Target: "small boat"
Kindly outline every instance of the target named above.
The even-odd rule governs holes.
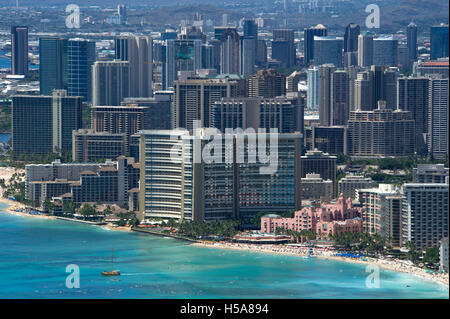
[[[118,276],[120,275],[120,271],[118,270],[113,270],[113,250],[112,248],[111,263],[111,270],[109,271],[103,271],[102,274],[104,276]]]

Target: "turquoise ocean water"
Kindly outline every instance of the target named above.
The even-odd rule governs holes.
[[[315,259],[307,260],[295,257],[198,247],[194,247],[183,241],[142,234],[111,231],[98,227],[57,220],[45,220],[0,213],[0,298],[449,298],[448,288],[410,275],[380,270],[380,288],[365,288],[367,274],[363,265]],[[77,264],[80,268],[80,288],[66,289],[66,266],[70,264]],[[110,269],[110,248],[114,248],[115,263],[114,268],[120,270],[122,275],[118,277],[101,277],[101,271]],[[0,203],[0,209],[4,210],[6,206]]]

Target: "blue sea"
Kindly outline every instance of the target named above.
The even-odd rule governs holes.
[[[194,247],[183,241],[144,234],[110,231],[99,227],[63,221],[16,216],[0,212],[0,298],[449,298],[448,288],[410,275],[380,270],[380,288],[367,288],[365,283],[368,274],[364,265],[316,259],[303,259],[296,257],[198,247]],[[77,264],[80,270],[80,288],[66,288],[66,266],[70,264]],[[114,269],[120,270],[122,275],[118,277],[102,277],[100,272],[110,269],[111,248],[114,248]],[[4,210],[6,206],[0,203],[0,209]]]

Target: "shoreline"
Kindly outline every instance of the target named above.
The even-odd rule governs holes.
[[[335,252],[314,248],[314,258],[318,258],[328,260],[338,261],[361,264],[366,265],[375,264],[381,268],[396,272],[406,273],[444,286],[448,289],[449,287],[449,274],[440,274],[434,275],[426,272],[425,270],[396,260],[378,259],[371,258],[368,260],[363,260],[352,258],[347,258],[333,255]],[[270,245],[260,245],[244,244],[217,242],[209,242],[200,241],[190,244],[194,246],[202,247],[222,249],[237,250],[249,252],[253,252],[267,254],[273,254],[286,256],[305,257],[308,255],[309,248],[305,247]]]
[[[314,257],[329,260],[339,261],[369,265],[370,264],[375,264],[384,269],[396,272],[406,273],[436,283],[443,285],[448,289],[449,287],[449,274],[431,274],[420,268],[394,260],[378,259],[363,260],[351,258],[346,258],[334,255],[335,252],[314,248]],[[196,241],[189,244],[194,246],[223,249],[237,250],[249,252],[263,253],[299,257],[307,257],[309,248],[305,247],[286,246],[274,245],[264,245],[242,244],[223,242],[214,242]],[[43,219],[57,219],[57,216],[41,215],[34,215],[13,211],[8,208],[0,210],[1,212],[23,217],[33,217]],[[116,226],[112,223],[108,223],[103,225],[88,224],[110,231],[133,232],[132,227]],[[24,204],[13,201],[6,198],[0,197],[0,203],[21,208],[25,208]],[[64,219],[70,222],[78,222],[74,220]],[[157,236],[149,232],[142,232],[151,235]]]

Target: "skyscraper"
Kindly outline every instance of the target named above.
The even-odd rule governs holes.
[[[11,56],[12,60],[11,67],[11,73],[14,75],[28,75],[28,27],[24,26],[13,26],[11,29]]]
[[[320,37],[315,35],[314,40],[314,64],[318,66],[325,64],[333,64],[337,67],[341,67],[343,62],[342,58],[343,42],[344,42],[342,37],[326,36]]]
[[[193,130],[194,121],[200,121],[202,127],[213,127],[213,108],[214,102],[226,97],[241,97],[245,96],[245,80],[241,79],[189,79],[187,80],[174,81],[174,97],[173,106],[174,122],[172,127],[179,128],[184,128],[189,130]]]
[[[350,23],[346,28],[344,38],[344,42],[343,63],[344,67],[346,67],[358,65],[358,37],[360,33],[360,26],[354,23]]]
[[[130,96],[130,70],[128,61],[123,61],[115,60],[113,61],[96,61],[92,67],[92,104],[96,106],[102,106],[106,105],[111,106],[116,106],[120,105],[123,99]]]
[[[15,158],[27,155],[36,155],[45,156],[52,152],[70,151],[72,148],[72,131],[81,128],[82,124],[82,101],[81,97],[72,97],[66,96],[66,90],[54,90],[51,96],[27,96],[25,95],[13,96],[12,103],[12,139],[13,153]]]
[[[317,24],[319,25],[309,28],[305,28],[304,31],[304,61],[306,65],[310,64],[315,57],[314,56],[314,37],[317,36],[327,36],[327,31],[326,27],[320,24]],[[316,62],[315,65],[319,65]]]
[[[265,70],[260,70],[255,74],[248,77],[247,82],[247,92],[249,97],[259,97],[272,98],[286,94],[286,78],[281,74],[277,72],[273,69],[269,69]]]
[[[296,51],[294,43],[294,30],[290,29],[273,29],[272,54],[272,58],[282,63],[282,65],[289,68],[295,65],[296,61]]]
[[[258,26],[254,20],[252,19],[245,19],[243,22],[243,26],[244,38],[248,38],[246,39],[252,38],[254,42],[254,50],[255,48],[254,55],[255,62],[257,59],[258,39]]]
[[[429,78],[423,77],[404,77],[398,79],[397,95],[398,105],[398,109],[409,111],[411,112],[415,121],[415,133],[416,151],[420,154],[426,153],[425,142],[426,144],[426,135],[428,131],[429,84]]]
[[[397,66],[398,62],[397,55],[398,57],[398,41],[395,37],[391,36],[379,36],[373,40],[373,65],[382,66]]]
[[[68,40],[61,38],[40,38],[39,41],[40,69],[40,93],[43,95],[51,95],[54,89],[62,89],[67,90],[69,82]]]
[[[325,64],[318,67],[319,81],[319,105],[318,103],[319,111],[319,120],[321,126],[330,126],[332,122],[331,115],[331,101],[332,79],[332,74],[335,72],[336,68],[333,64]]]
[[[354,23],[350,23],[346,28],[344,38],[344,52],[354,52],[358,51],[358,38],[360,34],[360,26]]]
[[[96,59],[96,51],[95,42],[81,39],[70,39],[68,42],[68,96],[82,96],[85,101],[91,101],[92,97],[92,65]]]
[[[130,70],[130,97],[151,97],[153,90],[153,41],[151,37],[147,36],[129,36],[115,39],[115,53],[116,59],[129,62]]]
[[[443,238],[448,237],[449,223],[448,205],[449,189],[449,184],[425,184],[407,183],[402,186],[402,191],[404,195],[401,218],[401,243],[403,247],[409,241],[414,242],[417,248],[422,249],[426,247],[439,247],[439,241]]]
[[[373,65],[373,36],[370,32],[366,31],[358,36],[358,65],[362,67],[365,67]]]
[[[407,40],[408,54],[409,66],[412,66],[413,62],[418,60],[417,59],[417,27],[415,23],[411,22],[407,27]]]
[[[166,40],[166,74],[165,76],[166,88],[172,87],[174,81],[178,79],[179,72],[190,72],[194,74],[196,70],[201,68],[202,54],[202,40]],[[239,70],[239,64],[237,64],[237,74]],[[238,50],[236,54],[240,54]]]
[[[221,40],[220,68],[221,74],[239,74],[240,68],[240,37],[238,33],[236,28],[230,27],[225,29],[221,35]]]
[[[343,70],[339,70],[332,73],[331,94],[331,125],[336,126],[343,126],[347,125],[350,110],[349,95],[349,85],[348,72]]]
[[[255,59],[255,54],[256,50],[255,46],[255,42],[253,38],[241,37],[240,52],[240,70],[239,74],[247,77],[248,76],[254,73],[256,60]]]
[[[369,111],[373,109],[373,92],[372,77],[370,71],[366,71],[358,73],[357,78],[354,82],[355,98],[355,105],[354,110],[365,111]]]
[[[307,83],[308,87],[307,92],[307,108],[310,109],[316,109],[318,108],[319,94],[319,77],[318,68],[314,67],[307,70]]]
[[[431,39],[430,60],[436,60],[442,57],[449,57],[449,25],[442,24],[438,26],[432,26],[430,31]]]
[[[304,112],[304,99],[294,93],[286,97],[268,98],[257,97],[243,98],[224,98],[214,103],[214,127],[224,132],[228,129],[234,129],[241,128],[244,130],[248,128],[252,128],[256,131],[260,128],[266,129],[277,128],[279,133],[284,133],[303,132]]]
[[[209,221],[242,218],[250,218],[259,212],[280,212],[288,210],[297,210],[301,207],[300,175],[301,133],[278,134],[278,168],[276,174],[260,174],[261,163],[242,162],[236,154],[241,154],[248,158],[250,136],[245,134],[232,134],[231,147],[221,146],[226,161],[207,163],[202,160],[196,160],[195,154],[201,154],[208,139],[201,129],[192,136],[185,130],[141,131],[141,181],[139,198],[140,206],[139,219],[160,217],[161,218],[174,218],[178,220]],[[174,149],[180,150],[178,154],[173,153]],[[174,160],[174,156],[181,155],[180,158]],[[258,143],[262,137],[255,137]]]
[[[414,153],[414,121],[411,112],[407,111],[386,109],[384,101],[379,101],[377,109],[370,111],[351,111],[348,123],[348,150],[350,155],[357,156],[408,156]]]
[[[429,104],[428,109],[428,152],[433,158],[444,159],[449,156],[448,149],[448,134],[449,102],[449,78],[431,78],[429,81],[429,96],[428,100]]]

